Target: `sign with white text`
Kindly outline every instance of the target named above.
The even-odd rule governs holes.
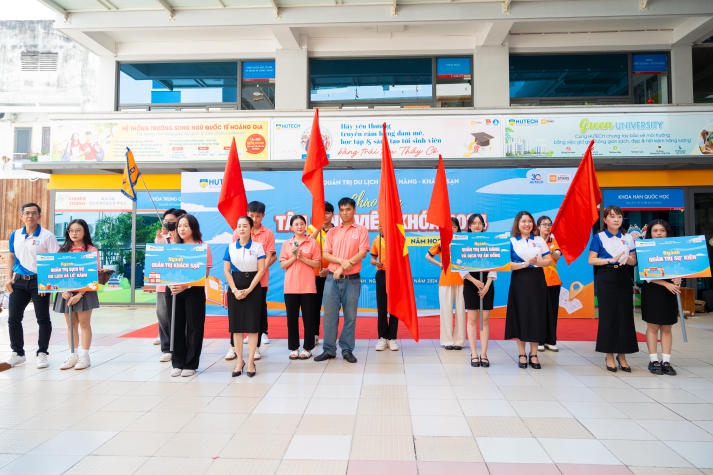
[[[710,265],[708,257],[705,235],[698,236],[686,236],[651,239],[641,239],[636,241],[636,249],[639,273],[639,279],[647,281],[651,280],[690,277],[690,278],[711,277]]]

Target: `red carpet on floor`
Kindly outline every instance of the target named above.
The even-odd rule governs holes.
[[[598,319],[560,319],[558,322],[557,341],[596,341]],[[228,322],[227,317],[208,316],[206,320],[204,338],[214,339],[227,338],[228,332]],[[377,339],[377,317],[357,317],[355,336],[358,339]],[[421,339],[438,339],[440,330],[439,317],[435,316],[419,317],[419,331]],[[287,339],[286,317],[268,317],[269,334],[270,338],[281,339]],[[155,338],[158,334],[157,324],[153,324],[121,336],[127,338]],[[505,318],[490,318],[491,340],[502,340],[504,336]],[[399,329],[399,338],[409,339],[410,335],[405,326],[401,325]],[[640,343],[645,341],[645,336],[637,331],[637,339]],[[340,318],[340,330],[343,319]]]

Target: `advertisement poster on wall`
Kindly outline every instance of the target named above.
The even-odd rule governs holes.
[[[449,172],[449,192],[452,211],[464,230],[468,215],[477,212],[485,215],[488,232],[511,231],[514,216],[522,209],[528,209],[536,218],[542,215],[555,216],[575,169],[557,169],[460,169]],[[438,285],[439,269],[425,259],[426,252],[438,239],[438,232],[425,220],[436,171],[424,169],[400,169],[396,173],[402,205],[418,311],[420,315],[438,315]],[[258,200],[266,204],[266,213],[262,223],[275,232],[278,253],[283,242],[290,238],[289,217],[296,213],[308,215],[311,211],[311,197],[301,181],[301,171],[271,171],[267,172],[244,172],[244,178],[248,201]],[[199,218],[204,239],[211,247],[215,264],[210,274],[223,280],[222,266],[218,265],[232,236],[232,232],[216,208],[222,182],[222,172],[212,173],[182,173],[181,207]],[[325,170],[325,197],[336,207],[340,197],[352,197],[357,203],[356,221],[369,229],[371,241],[377,235],[378,215],[379,170]],[[558,267],[563,284],[560,311],[560,317],[591,318],[594,314],[592,272],[584,255],[569,266],[562,260]],[[359,305],[359,315],[376,315],[375,269],[366,258],[362,264],[362,287]],[[284,315],[283,284],[284,274],[277,264],[270,267],[268,307],[272,315]],[[495,309],[492,316],[504,316],[510,277],[508,272],[501,272],[495,285]],[[208,314],[224,314],[224,309],[209,306]]]

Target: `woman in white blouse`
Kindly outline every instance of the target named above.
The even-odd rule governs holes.
[[[246,373],[250,378],[256,375],[256,369],[254,360],[260,323],[262,304],[261,292],[255,290],[260,284],[260,280],[265,271],[265,261],[266,255],[261,244],[251,240],[251,234],[253,223],[252,219],[246,215],[238,219],[236,230],[238,237],[237,241],[229,245],[224,256],[224,274],[229,288],[228,303],[229,325],[237,357],[235,370],[231,373],[233,377],[241,376],[245,365],[243,354],[243,333],[247,333],[249,353]]]
[[[528,211],[519,211],[514,220],[511,233],[511,276],[506,317],[505,339],[517,338],[518,354],[518,367],[525,369],[529,365],[534,369],[542,368],[537,355],[539,341],[543,341],[546,335],[547,325],[547,287],[543,268],[553,263],[548,246],[542,238],[533,234],[535,223],[533,216]],[[530,344],[529,357],[526,351],[526,341]]]

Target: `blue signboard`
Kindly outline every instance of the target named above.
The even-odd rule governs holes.
[[[684,209],[684,190],[681,188],[652,188],[648,189],[603,189],[603,206],[615,205],[625,210],[645,210],[649,209],[660,210],[680,210]]]
[[[95,292],[98,288],[98,258],[96,252],[63,252],[61,253],[46,253],[38,254],[37,259],[38,291],[53,293],[86,289]]]
[[[205,278],[207,263],[207,244],[160,244],[146,243],[144,282],[153,285],[166,285],[192,283]]]
[[[635,74],[655,74],[666,73],[668,70],[668,56],[664,53],[645,53],[641,54],[632,54],[632,72]]]
[[[651,239],[641,239],[636,241],[636,250],[640,280],[670,279],[680,277],[711,277],[710,265],[708,257],[705,235],[698,236],[687,236]]]
[[[274,81],[275,77],[275,61],[251,61],[249,62],[243,62],[242,67],[242,80],[246,82],[259,82]]]
[[[437,58],[437,78],[459,78],[470,77],[471,73],[471,58],[463,57],[451,57],[447,58]]]
[[[458,271],[474,272],[490,270],[495,271],[508,271],[510,267],[510,233],[455,233],[451,245],[451,270]]]

